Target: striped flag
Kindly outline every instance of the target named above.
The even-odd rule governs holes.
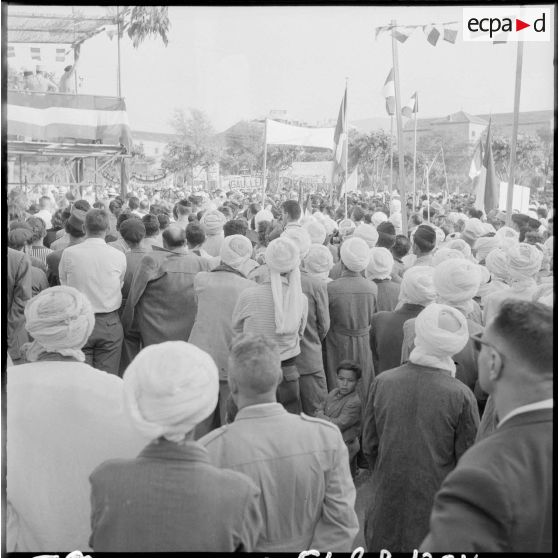
[[[344,97],[343,97],[340,108],[337,122],[334,133],[334,157],[337,165],[344,167],[346,163],[345,154],[346,152],[345,145],[348,140],[346,116],[347,102],[347,89],[345,89]]]
[[[394,73],[393,68],[391,68],[383,87],[383,94],[386,100],[386,108],[387,114],[391,116],[395,113],[395,96]]]
[[[7,56],[8,58],[15,57],[15,49],[13,45],[9,45],[8,48],[7,52]]]
[[[30,47],[31,59],[41,61],[41,51],[40,47]]]
[[[402,114],[410,119],[413,114],[418,112],[418,94],[419,93],[415,92],[405,106],[401,110]]]
[[[64,62],[66,57],[65,50],[64,48],[56,48],[56,62]]]
[[[486,143],[481,171],[476,190],[475,208],[483,210],[487,214],[490,210],[498,207],[499,197],[499,182],[496,175],[492,149],[491,121],[489,121]]]

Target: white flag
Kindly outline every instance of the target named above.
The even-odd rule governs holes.
[[[334,142],[334,128],[313,128],[290,125],[267,119],[267,138],[266,140],[268,144],[315,147],[331,149]]]
[[[358,181],[358,167],[355,167],[354,171],[348,176],[347,183],[342,185],[341,193],[357,191]]]

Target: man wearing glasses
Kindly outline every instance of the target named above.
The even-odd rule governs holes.
[[[552,368],[553,342],[553,310],[540,303],[510,300],[504,303],[482,335],[473,336],[478,347],[479,380],[482,388],[492,395],[499,422],[495,432],[472,446],[462,457],[454,471],[448,475],[436,497],[430,520],[430,531],[421,546],[422,551],[439,552],[450,550],[485,552],[552,552],[552,480],[553,372]]]

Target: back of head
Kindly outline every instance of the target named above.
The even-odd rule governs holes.
[[[517,358],[525,368],[538,375],[548,378],[552,378],[553,372],[553,309],[547,305],[537,302],[508,300],[503,303],[493,321],[487,326],[500,338],[501,342],[506,348],[506,356],[512,360]]]
[[[252,244],[246,236],[242,235],[232,235],[226,237],[221,245],[220,256],[222,263],[230,266],[234,269],[239,270],[244,263],[249,259],[252,253]]]
[[[225,237],[235,235],[241,235],[245,236],[248,230],[248,224],[246,221],[239,219],[231,219],[224,224],[223,229],[224,235]]]
[[[17,250],[22,250],[24,247],[32,242],[33,233],[25,228],[16,228],[9,231],[8,236],[8,247]]]
[[[70,214],[65,224],[65,231],[71,236],[75,238],[82,238],[85,234],[85,221],[86,213],[78,209],[74,209]]]
[[[175,205],[173,209],[174,217],[178,219],[187,217],[192,211],[191,208],[191,204],[186,200],[181,200]]]
[[[439,297],[444,304],[455,305],[471,300],[476,294],[479,288],[482,276],[481,275],[480,266],[467,259],[462,257],[446,259],[439,263],[434,269],[434,285],[438,293]]]
[[[201,245],[205,241],[206,237],[203,227],[197,223],[192,222],[187,225],[185,232],[185,238],[189,246],[196,246]],[[167,230],[173,226],[170,225]]]
[[[351,213],[351,219],[355,222],[359,222],[363,220],[365,215],[365,213],[361,207],[357,206],[356,205]]]
[[[141,202],[140,200],[139,208],[143,211],[148,211],[149,209],[149,202],[146,200],[142,200]]]
[[[131,210],[135,210],[139,208],[139,200],[137,197],[133,196],[128,199],[128,205]]]
[[[340,255],[341,260],[344,266],[351,271],[356,272],[360,272],[366,268],[370,260],[370,250],[365,241],[362,238],[354,237],[346,239],[341,246]]]
[[[394,225],[389,221],[384,221],[379,223],[377,227],[378,236],[377,247],[383,247],[389,250],[392,248],[395,242],[396,235],[396,231]]]
[[[410,242],[405,235],[396,235],[394,244],[391,249],[392,255],[393,253],[394,258],[399,259],[399,260],[409,253],[411,246]]]
[[[105,210],[97,209],[91,209],[86,213],[85,220],[85,230],[88,235],[100,235],[105,234],[109,227],[109,221],[107,212]]]
[[[147,214],[142,217],[142,221],[145,228],[145,233],[146,237],[151,237],[156,236],[159,232],[159,221],[157,216],[151,214]]]
[[[157,216],[158,221],[160,230],[165,230],[163,229],[167,228],[170,223],[170,219],[169,216],[163,213],[158,213]]]
[[[131,244],[138,244],[145,238],[146,234],[146,229],[141,219],[131,218],[122,223],[120,229],[120,233],[123,239],[127,242]]]
[[[186,231],[181,227],[175,224],[171,224],[164,230],[162,236],[164,243],[165,247],[171,249],[176,248],[183,247],[186,241]]]
[[[239,392],[246,396],[253,396],[269,394],[274,394],[278,385],[282,379],[281,360],[279,351],[274,343],[262,335],[255,335],[243,334],[233,343],[229,358],[229,377],[238,387]]]
[[[282,205],[283,210],[288,217],[289,221],[297,221],[301,216],[301,210],[300,206],[297,201],[293,200],[286,200]]]
[[[413,239],[414,244],[418,247],[420,251],[424,253],[428,253],[432,251],[436,245],[436,233],[433,227],[425,224],[420,224],[415,231]]]
[[[403,303],[414,304],[425,306],[436,300],[437,293],[434,284],[434,268],[430,266],[413,266],[404,272],[400,288],[399,301]]]
[[[46,229],[45,222],[41,218],[37,217],[29,217],[26,221],[29,226],[31,227],[33,236],[32,237],[32,242],[35,242],[43,238],[46,234]]]
[[[87,200],[81,199],[79,200],[78,200],[73,204],[73,208],[81,210],[86,212],[90,210],[91,209],[91,205],[90,204]]]

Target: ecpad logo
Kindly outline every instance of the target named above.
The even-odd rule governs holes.
[[[552,34],[551,27],[553,20],[551,8],[541,8],[499,7],[463,8],[463,35],[464,41],[502,41],[506,42],[527,41],[545,42],[550,41]]]

